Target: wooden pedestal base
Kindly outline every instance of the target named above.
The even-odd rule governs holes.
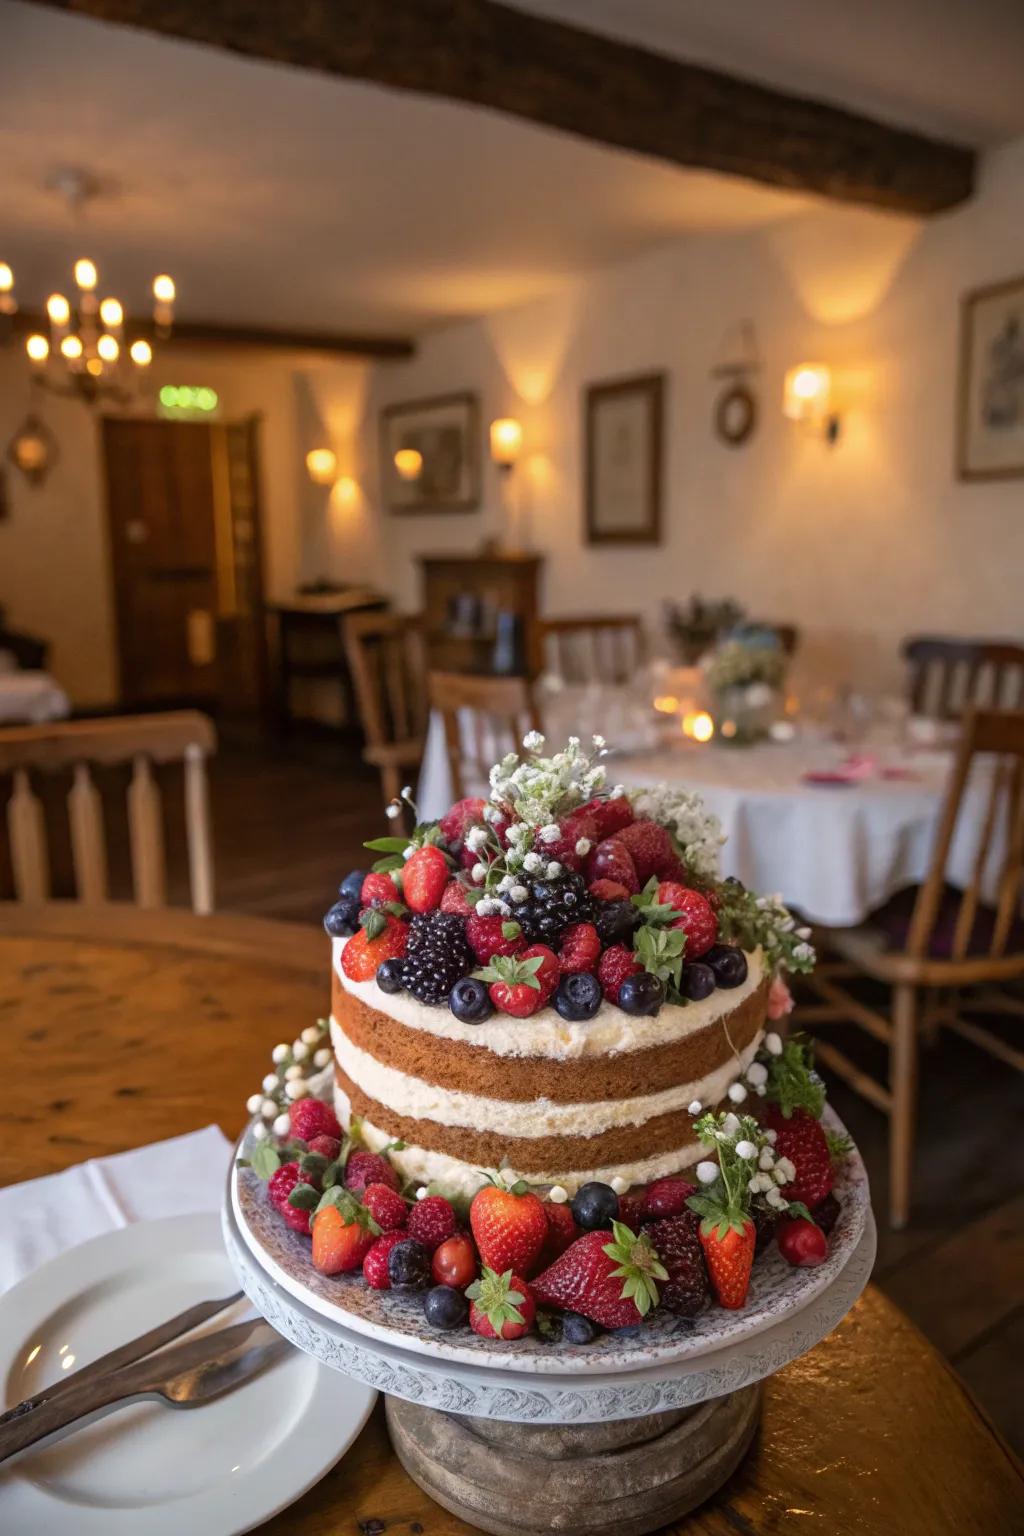
[[[752,1386],[692,1408],[634,1419],[572,1425],[536,1426],[452,1415],[389,1396],[385,1402],[392,1445],[406,1471],[431,1498],[466,1522],[496,1536],[545,1536],[554,1531],[576,1536],[614,1532],[614,1536],[639,1536],[679,1518],[713,1494],[734,1471],[751,1443],[760,1411],[760,1388]]]

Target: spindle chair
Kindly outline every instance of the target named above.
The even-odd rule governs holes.
[[[630,682],[645,660],[644,632],[640,615],[589,615],[549,618],[539,621],[541,649],[546,667],[568,683],[584,683],[624,684]]]
[[[523,677],[497,677],[432,671],[428,673],[427,688],[430,704],[442,716],[454,798],[459,799],[470,793],[487,793],[488,773],[491,764],[510,751],[520,751],[525,732],[540,729],[540,719],[529,683]]]
[[[385,805],[398,797],[403,782],[421,763],[427,720],[423,623],[421,616],[379,612],[360,612],[346,616],[343,628],[345,648],[365,740],[362,760],[379,770]]]
[[[815,935],[825,957],[807,983],[821,1001],[799,1010],[802,1025],[854,1022],[888,1048],[888,1085],[866,1074],[832,1043],[817,1042],[817,1058],[890,1118],[890,1220],[893,1227],[904,1227],[909,1216],[917,1095],[919,1034],[948,1028],[1017,1071],[1024,1071],[1024,1050],[962,1015],[980,1010],[1024,1019],[1024,1005],[1008,986],[1024,977],[1024,925],[1021,920],[1022,874],[1024,867],[1024,713],[971,709],[966,716],[926,878],[915,894],[904,925],[877,920],[849,929],[820,929]],[[881,982],[891,989],[891,1008],[888,1014],[866,1004],[841,983],[857,976]],[[966,837],[973,852],[970,883],[961,891],[954,890],[948,876],[954,837]],[[973,807],[983,806],[976,834],[960,822],[970,787]]]
[[[36,791],[39,776],[71,769],[67,808],[76,899],[93,907],[108,900],[108,861],[101,796],[91,770],[96,767],[131,764],[131,778],[126,796],[134,902],[139,908],[159,908],[166,904],[166,868],[161,794],[153,766],[182,761],[191,907],[196,914],[209,914],[214,908],[214,877],[206,759],[217,748],[213,723],[199,712],[183,711],[0,730],[0,782],[9,778],[11,790],[6,807],[6,824],[15,901],[35,906],[50,899],[51,870],[43,805]]]
[[[1009,642],[937,637],[910,638],[903,644],[903,655],[910,668],[909,685],[911,710],[916,715],[943,721],[956,720],[971,706],[1014,710],[1024,708],[1024,647]]]

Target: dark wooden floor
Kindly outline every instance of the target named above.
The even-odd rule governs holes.
[[[954,1036],[944,1036],[923,1057],[919,1146],[912,1222],[906,1231],[893,1234],[886,1225],[886,1127],[882,1116],[838,1082],[830,1082],[830,1100],[848,1126],[868,1164],[879,1230],[879,1251],[875,1279],[950,1360],[1007,1439],[1024,1453],[1024,1092],[1020,1078]],[[314,924],[333,899],[339,879],[352,867],[365,863],[361,842],[385,829],[377,776],[367,773],[353,752],[331,741],[300,739],[270,754],[262,748],[223,750],[213,766],[212,789],[216,838],[218,907]],[[853,1029],[836,1037],[878,1072],[873,1043]]]

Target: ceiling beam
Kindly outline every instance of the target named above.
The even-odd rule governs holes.
[[[770,185],[917,215],[934,214],[966,200],[974,189],[974,150],[881,123],[865,116],[662,55],[489,0],[150,0],[34,0],[39,4],[279,63],[488,108],[597,142],[684,166],[732,174]]]
[[[184,346],[214,350],[262,350],[315,353],[332,356],[365,357],[381,360],[400,360],[410,358],[415,352],[414,342],[406,338],[338,333],[280,330],[215,323],[176,321],[168,339],[161,338],[150,321],[129,316],[130,339],[145,338],[162,348]],[[45,314],[20,311],[12,319],[11,329],[21,336],[37,332],[49,336],[49,322]],[[0,327],[0,342],[4,336]]]

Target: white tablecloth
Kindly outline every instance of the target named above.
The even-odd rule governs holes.
[[[51,676],[43,671],[20,671],[0,671],[0,724],[42,724],[66,718],[70,713],[70,703],[68,697]]]
[[[674,783],[699,791],[708,809],[718,816],[727,839],[721,861],[723,874],[736,876],[754,890],[780,893],[809,920],[833,927],[859,923],[900,888],[923,881],[928,868],[951,763],[949,752],[917,751],[908,755],[891,746],[873,748],[879,766],[904,770],[914,777],[887,779],[880,772],[848,785],[812,785],[801,780],[806,769],[834,769],[845,751],[833,744],[799,741],[742,747],[690,743],[681,738],[670,747],[608,757],[608,780],[632,786]],[[423,817],[441,816],[453,799],[440,719],[431,719],[418,793]],[[968,792],[948,868],[954,885],[970,883],[987,790],[985,774]],[[557,709],[551,711],[549,744],[554,750],[565,731],[554,732]],[[989,870],[994,871],[1002,839],[995,837]],[[487,793],[483,780],[467,786],[467,793]]]

